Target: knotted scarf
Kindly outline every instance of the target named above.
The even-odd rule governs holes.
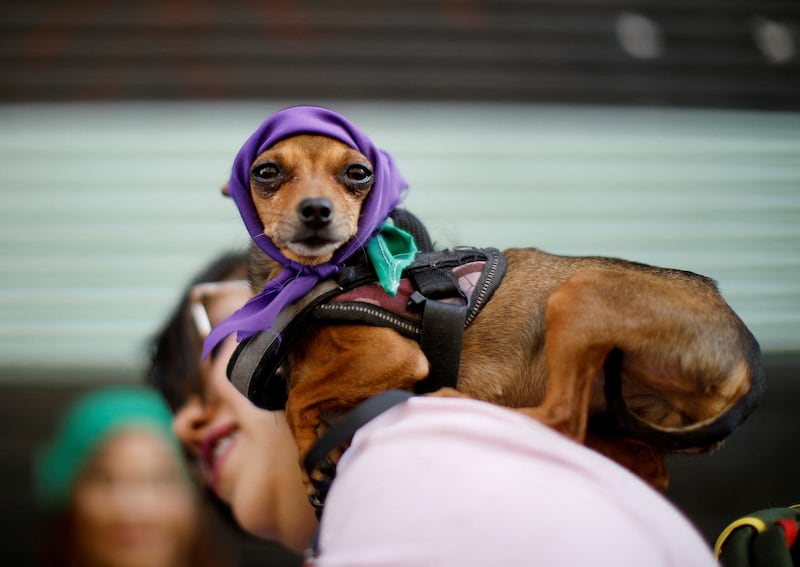
[[[260,249],[284,267],[278,276],[268,282],[263,291],[253,298],[226,320],[215,327],[204,342],[203,357],[228,335],[236,331],[240,341],[271,327],[281,310],[306,294],[320,281],[336,274],[351,255],[360,249],[381,230],[382,225],[400,202],[407,184],[388,153],[377,148],[363,132],[342,116],[328,109],[314,106],[296,106],[279,111],[266,120],[245,143],[235,157],[228,186],[249,234]],[[374,183],[362,206],[357,235],[339,249],[329,262],[314,266],[303,265],[287,259],[266,235],[251,197],[249,181],[251,167],[256,157],[280,140],[299,134],[324,135],[342,142],[366,156],[374,168]]]

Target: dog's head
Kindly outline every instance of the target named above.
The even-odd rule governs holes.
[[[281,267],[279,273],[245,306],[215,328],[204,343],[204,354],[234,330],[242,340],[271,327],[281,309],[308,293],[316,283],[337,273],[349,257],[366,247],[400,203],[407,185],[390,154],[376,147],[362,131],[336,112],[317,106],[296,106],[277,112],[261,124],[236,154],[226,192],[233,198],[254,244]]]
[[[315,265],[329,261],[337,250],[357,234],[362,204],[375,183],[373,167],[367,156],[335,139],[318,135],[297,135],[280,141],[257,156],[251,165],[249,178],[250,194],[266,235],[285,257],[300,264]]]
[[[311,267],[340,263],[365,245],[399,204],[407,185],[390,155],[376,147],[365,134],[341,115],[322,107],[302,106],[285,109],[269,117],[247,141],[236,156],[228,188],[256,245],[284,267],[293,263]]]

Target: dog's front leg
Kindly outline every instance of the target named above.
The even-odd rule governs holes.
[[[547,350],[554,353],[548,357],[548,362],[553,361],[544,399],[540,405],[532,408],[520,408],[518,411],[543,423],[580,443],[584,443],[587,429],[592,384],[602,371],[605,352],[590,349],[581,353],[559,351],[555,348]]]
[[[606,359],[614,347],[612,330],[605,327],[609,324],[608,306],[603,297],[597,295],[590,279],[574,276],[548,297],[545,314],[545,353],[548,370],[548,380],[544,398],[539,406],[519,409],[523,413],[534,418],[581,443],[585,442],[593,383],[602,374]]]
[[[418,344],[391,329],[358,325],[336,325],[323,327],[306,340],[292,355],[289,398],[287,405],[287,418],[298,446],[301,462],[319,436],[323,423],[322,417],[329,414],[334,419],[370,397],[386,390],[395,389],[411,390],[416,383],[428,375],[429,365]]]

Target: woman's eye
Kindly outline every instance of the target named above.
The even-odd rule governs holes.
[[[251,175],[257,180],[263,182],[270,182],[274,181],[280,177],[281,171],[277,164],[269,162],[271,163],[258,164],[252,168]]]
[[[359,183],[363,183],[369,181],[372,177],[372,171],[366,167],[358,164],[353,164],[355,165],[351,165],[347,168],[345,173],[348,180],[353,181]]]

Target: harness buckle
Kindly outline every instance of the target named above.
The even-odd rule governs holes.
[[[427,297],[417,290],[415,290],[410,296],[407,305],[408,311],[416,312],[420,312],[422,311],[427,300]]]

